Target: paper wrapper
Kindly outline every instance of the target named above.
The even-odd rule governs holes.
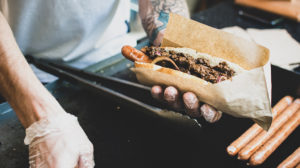
[[[141,83],[149,85],[157,84],[175,86],[182,92],[190,91],[195,93],[198,97],[200,101],[204,102],[213,106],[219,110],[235,117],[251,118],[263,128],[266,130],[271,126],[272,118],[269,93],[267,85],[271,86],[270,81],[270,77],[269,50],[255,43],[233,35],[231,34],[185,18],[171,13],[162,44],[162,46],[169,47],[185,47],[194,49],[199,52],[222,58],[237,64],[247,70],[229,80],[214,84],[203,82],[200,80],[186,80],[184,76],[180,77],[172,75],[155,70],[151,70],[138,67],[132,69],[136,74],[137,78]]]

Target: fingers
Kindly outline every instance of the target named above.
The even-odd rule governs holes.
[[[169,105],[175,109],[180,109],[182,107],[179,96],[180,95],[178,91],[175,87],[171,86],[170,86],[166,88],[164,92],[164,99]]]
[[[194,93],[190,92],[186,92],[183,96],[183,100],[186,110],[186,112],[189,116],[194,117],[199,117],[203,116],[206,121],[210,123],[213,123],[217,121],[221,118],[222,114],[220,111],[218,111],[213,107],[207,104],[203,104],[200,108],[200,111],[199,108],[200,104],[198,99],[196,95]]]
[[[87,145],[83,145],[82,148],[81,153],[79,157],[78,164],[78,168],[93,168],[95,166],[94,157],[93,152],[94,154],[94,148],[91,142],[90,141]]]
[[[190,92],[187,92],[183,94],[183,103],[185,107],[186,111],[187,114],[192,117],[201,117],[201,112],[200,114],[199,108],[200,104],[198,99],[196,95],[194,93]]]
[[[152,87],[151,92],[153,98],[160,101],[163,101],[163,88],[160,86],[156,85]]]
[[[222,114],[222,112],[218,111],[213,107],[207,104],[203,104],[200,108],[200,111],[203,117],[204,117],[207,122],[213,123],[217,121],[221,118]]]
[[[29,147],[29,162],[30,168],[35,168],[44,167],[48,166],[46,162],[48,151],[44,149],[46,149],[46,145],[43,143],[41,143],[37,140],[36,139]],[[42,152],[43,151],[45,152]]]
[[[93,155],[93,153],[86,153],[81,155],[80,154],[78,165],[77,167],[80,168],[93,168],[95,165]]]
[[[152,87],[151,92],[153,98],[159,101],[164,101],[170,106],[175,109],[179,110],[182,106],[180,100],[180,95],[178,91],[175,87],[171,86],[167,87],[164,91],[163,88],[160,86],[156,85]]]
[[[222,114],[223,113],[217,110],[213,107],[207,104],[203,104],[201,107],[197,97],[194,93],[190,92],[188,92],[184,93],[182,99],[183,101],[181,103],[180,94],[179,92],[175,87],[171,86],[167,87],[164,91],[161,86],[156,85],[152,87],[151,91],[152,97],[156,99],[156,100],[168,102],[166,103],[173,108],[178,110],[182,108],[183,104],[186,112],[188,116],[200,118],[202,115],[207,122],[213,123],[217,121],[221,118]]]

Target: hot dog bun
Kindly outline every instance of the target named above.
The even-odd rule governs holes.
[[[220,63],[222,62],[226,62],[229,68],[233,70],[235,72],[234,75],[235,76],[246,70],[236,64],[221,58],[211,56],[211,55],[203,53],[200,53],[192,49],[188,48],[184,48],[164,47],[160,47],[162,48],[166,51],[168,52],[172,51],[176,53],[181,53],[184,55],[188,55],[194,58],[194,59],[201,58],[208,60],[210,66],[216,66]],[[143,68],[148,69],[152,71],[157,71],[163,73],[180,77],[182,77],[189,80],[194,80],[200,83],[204,83],[206,84],[211,83],[200,78],[183,72],[173,69],[150,63],[148,63],[144,61],[135,61],[135,67],[138,68]]]

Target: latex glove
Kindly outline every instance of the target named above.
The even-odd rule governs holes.
[[[176,110],[179,110],[183,108],[187,114],[188,115],[192,117],[198,118],[202,116],[204,117],[204,119],[210,123],[213,123],[217,121],[221,118],[222,114],[223,113],[217,110],[213,107],[207,104],[201,104],[195,94],[191,92],[187,92],[183,94],[181,99],[179,91],[174,87],[170,86],[163,90],[162,86],[157,86],[157,85],[152,87],[151,93],[153,97],[154,98],[160,101],[164,101]]]
[[[76,117],[67,113],[63,113],[49,118],[45,118],[34,123],[26,129],[26,136],[24,140],[24,144],[29,145],[29,163],[31,168],[72,168],[76,167],[81,168],[89,168],[94,167],[93,150],[93,146],[92,144],[79,124]]]

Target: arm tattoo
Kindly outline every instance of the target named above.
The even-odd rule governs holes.
[[[142,22],[142,24],[147,34],[151,41],[152,41],[156,38],[158,31],[159,31],[165,28],[168,21],[168,13],[172,12],[189,18],[189,14],[186,2],[185,0],[139,0],[139,5],[140,11],[139,11]]]

